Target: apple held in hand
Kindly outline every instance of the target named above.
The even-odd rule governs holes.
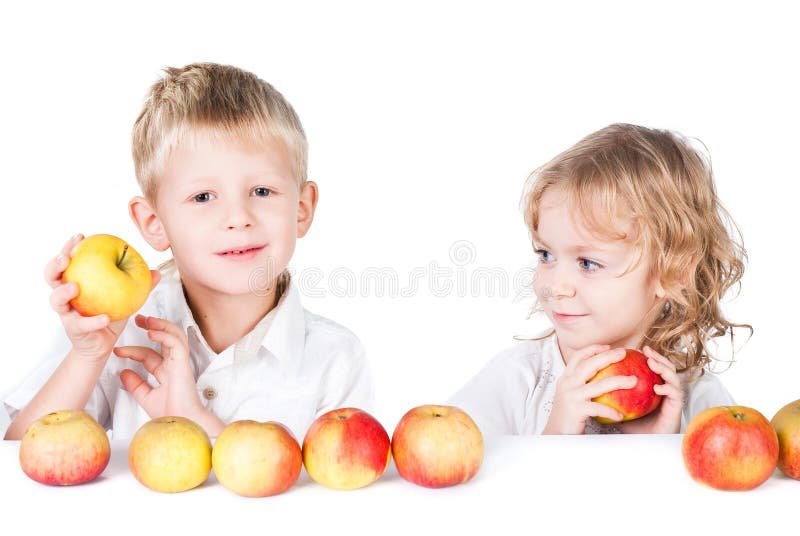
[[[219,482],[228,489],[240,495],[250,497],[264,497],[278,494],[290,488],[298,479],[302,466],[302,454],[300,446],[289,430],[282,424],[275,422],[259,422],[251,420],[234,421],[226,426],[215,441],[212,453],[212,467]]]
[[[78,286],[78,295],[69,302],[82,316],[91,316],[106,314],[112,321],[127,318],[138,310],[145,302],[151,290],[152,280],[150,270],[143,258],[133,248],[120,238],[105,234],[99,234],[85,238],[74,248],[69,264],[63,274],[62,279],[63,283],[75,282]]]
[[[778,467],[783,473],[792,478],[796,479],[800,479],[800,399],[788,404],[779,410],[772,419],[771,423],[776,432],[779,443],[779,450]]]
[[[363,487],[375,481],[385,472],[391,458],[391,445],[387,432],[377,420],[365,411],[355,408],[342,408],[325,413],[315,420],[306,433],[302,448],[303,460],[309,476],[317,482],[332,489],[349,490]]]
[[[21,440],[19,451],[19,459],[21,467],[25,474],[37,482],[52,485],[72,485],[84,483],[92,480],[102,473],[110,460],[110,444],[105,431],[91,416],[80,410],[61,410],[46,415],[31,424]]]
[[[757,487],[771,476],[777,465],[779,446],[776,432],[764,416],[756,410],[741,406],[722,406],[708,409],[696,415],[687,427],[682,444],[682,452],[685,465],[692,478],[699,482],[720,490],[748,490]]]
[[[412,409],[403,416],[395,429],[392,438],[392,452],[398,472],[406,480],[425,487],[436,488],[454,485],[466,482],[474,476],[480,468],[483,457],[483,439],[480,431],[472,419],[464,411],[452,406],[424,405]]]
[[[647,364],[647,357],[639,351],[632,349],[626,349],[626,356],[621,360],[611,364],[597,372],[597,374],[588,381],[592,382],[613,376],[637,376],[637,383],[632,389],[618,389],[599,396],[591,400],[607,405],[623,414],[622,422],[636,419],[644,416],[657,409],[663,397],[654,392],[653,387],[664,383],[663,379],[649,368]],[[616,422],[602,417],[594,417],[597,421],[605,424]]]
[[[131,471],[138,481],[152,490],[171,493],[184,491],[197,487],[207,479],[210,473],[212,448],[209,438],[204,429],[190,419],[169,416],[154,419],[144,424],[134,435],[129,446],[128,460]]]

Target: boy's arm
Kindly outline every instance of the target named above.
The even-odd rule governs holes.
[[[51,412],[66,409],[74,409],[83,410],[86,405],[93,390],[99,379],[105,365],[105,360],[89,361],[79,358],[72,349],[31,401],[16,415],[5,434],[5,440],[19,440],[33,421]]]

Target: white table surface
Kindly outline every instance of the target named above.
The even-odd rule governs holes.
[[[26,478],[18,463],[18,441],[0,441],[0,534],[22,534],[35,527],[37,534],[231,534],[233,529],[244,534],[414,534],[568,534],[765,534],[765,530],[779,530],[786,535],[800,533],[800,483],[776,472],[765,484],[749,492],[722,492],[696,484],[685,471],[680,451],[681,435],[647,436],[540,436],[487,438],[484,464],[474,479],[465,485],[434,490],[418,487],[400,478],[393,463],[380,480],[365,488],[348,492],[330,490],[310,480],[304,470],[295,486],[281,495],[264,498],[244,498],[231,493],[212,476],[199,488],[178,494],[160,494],[141,486],[127,469],[127,443],[113,441],[111,461],[103,474],[91,483],[70,487],[49,487]]]

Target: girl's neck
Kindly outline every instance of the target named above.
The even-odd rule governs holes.
[[[238,295],[222,294],[204,287],[183,283],[184,294],[193,316],[207,344],[217,354],[240,340],[248,333],[276,306],[279,298],[276,281],[267,292],[250,293]]]

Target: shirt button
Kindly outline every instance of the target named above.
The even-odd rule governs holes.
[[[216,390],[210,387],[203,389],[203,395],[207,400],[211,400],[215,398],[217,394]]]

